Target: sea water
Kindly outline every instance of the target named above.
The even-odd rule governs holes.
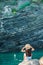
[[[23,61],[23,54],[25,54],[20,52],[16,52],[14,53],[0,53],[0,65],[17,65],[21,62]],[[40,59],[43,55],[43,49],[39,50],[39,49],[33,52],[32,53],[32,59]]]

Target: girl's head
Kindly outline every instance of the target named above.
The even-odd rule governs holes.
[[[31,52],[32,50],[32,48],[28,49],[26,49],[26,52]]]

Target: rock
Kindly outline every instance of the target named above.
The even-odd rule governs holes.
[[[32,0],[32,2],[39,3],[42,1],[40,0]]]
[[[39,61],[40,63],[40,65],[43,65],[43,57],[41,57]]]
[[[32,48],[32,51],[36,50],[29,44],[26,44],[21,50],[21,52],[25,52],[24,48],[25,50],[25,48],[28,49]]]
[[[43,48],[43,6],[42,4],[40,8],[40,5],[34,4],[30,4],[32,5],[28,6],[25,8],[17,12],[17,13],[14,17],[10,18],[6,18],[2,19],[0,17],[0,49],[3,49],[1,50],[3,51],[0,50],[0,52],[2,52],[8,50],[8,51],[12,51],[19,50],[20,48],[20,51],[23,47],[23,45],[27,44],[25,43],[30,43],[28,44],[33,45],[31,46],[37,49],[38,48]],[[5,2],[1,2],[1,6],[0,6],[2,10],[4,8],[5,4],[2,4]],[[1,21],[3,23],[1,26]],[[19,0],[15,0],[17,1]],[[23,1],[25,0],[21,0]],[[18,5],[18,2],[17,3]],[[8,3],[7,2],[7,4],[8,4]],[[9,3],[9,5],[10,5],[10,4]],[[14,5],[13,4],[13,6],[14,6]],[[16,6],[17,8],[17,5]],[[6,49],[6,50],[5,50],[5,49]]]
[[[18,65],[40,65],[38,60],[36,59],[31,60],[27,61],[25,60]]]
[[[5,18],[9,18],[13,17],[13,14],[11,8],[8,6],[6,6],[2,9],[4,9],[2,13],[3,13],[2,17]]]

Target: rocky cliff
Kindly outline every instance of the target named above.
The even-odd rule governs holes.
[[[11,18],[6,18],[0,19],[0,52],[5,52],[8,51],[6,52],[11,51],[20,50],[24,44],[25,46],[26,43],[30,43],[33,47],[38,48],[43,48],[43,4],[38,5],[33,3],[29,6],[28,6],[21,10],[17,12],[15,16]]]

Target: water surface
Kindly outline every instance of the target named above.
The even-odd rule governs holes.
[[[0,65],[18,65],[22,60],[23,62],[23,54],[25,53],[17,52],[15,53],[0,53]],[[43,56],[43,50],[37,50],[31,53],[33,53],[33,59],[38,59]]]

